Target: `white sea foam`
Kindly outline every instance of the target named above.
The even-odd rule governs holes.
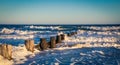
[[[110,26],[112,27],[108,26],[102,27],[90,26],[83,26],[80,28],[84,28],[96,30],[105,30],[103,31],[108,30],[116,30],[120,29],[120,26],[115,27],[117,26]]]
[[[34,37],[34,35],[1,35],[0,38],[3,39],[33,39]]]
[[[0,32],[1,33],[5,34],[9,34],[14,33],[20,35],[30,34],[34,34],[38,32],[39,31],[29,31],[25,30],[27,31],[17,30],[13,29],[3,28]]]
[[[2,58],[3,62],[1,62],[1,64],[6,61],[6,62],[10,64],[11,65],[14,63],[15,64],[19,64],[23,63],[28,60],[26,57],[27,56],[29,56],[34,59],[33,57],[36,56],[34,55],[41,52],[36,49],[35,48],[35,52],[34,53],[27,51],[24,45],[20,45],[18,46],[13,46],[13,51],[12,56],[13,54],[12,58],[13,56],[13,61],[7,61],[6,60]],[[109,44],[104,43],[106,44],[100,45],[101,44],[92,45],[88,43],[84,44],[78,44],[74,45],[71,47],[61,47],[53,49],[54,50],[59,50],[72,49],[86,47],[115,47],[120,46],[120,44],[114,44],[116,43],[111,44],[107,43]],[[99,53],[103,55],[104,55],[104,52],[102,51],[95,50],[91,52],[94,53]],[[56,65],[60,65],[58,64],[63,62],[60,62],[62,61],[56,58],[54,59],[59,63],[53,63]],[[80,55],[87,55],[84,53],[80,53]],[[69,45],[69,44],[67,41],[66,43]],[[51,49],[47,50],[47,51],[51,51],[49,50]],[[32,61],[31,64],[33,63]],[[75,63],[70,63],[73,64]],[[64,43],[63,42],[63,44],[64,44]],[[22,60],[21,61],[21,59],[22,59]],[[36,61],[36,60],[35,59],[35,61]],[[13,62],[14,61],[16,62]],[[6,65],[7,65],[7,64],[6,63]]]
[[[47,38],[54,37],[58,34],[49,34],[51,35],[46,34],[44,35],[38,35],[40,39],[41,38]]]
[[[26,26],[24,27],[28,27],[32,29],[49,29],[53,30],[57,29],[58,30],[62,30],[62,28],[59,28],[62,26],[36,26],[32,25],[30,26]]]
[[[33,54],[33,53],[26,50],[25,46],[22,47],[20,46],[16,47],[13,47],[13,51],[12,56],[13,54],[13,60],[16,61],[15,64],[23,63],[27,60],[26,56],[30,55],[32,57],[36,56]],[[36,50],[34,53],[40,52]],[[22,60],[21,61],[21,59],[22,59]]]
[[[2,33],[9,34],[14,32],[14,29],[3,28],[0,32]]]
[[[57,44],[57,48],[53,49],[54,50],[58,50],[73,49],[77,48],[90,47],[112,47],[119,48],[120,50],[120,44],[115,43],[119,40],[119,38],[113,37],[93,37],[95,36],[90,37],[84,36],[80,36],[85,33],[86,33],[86,31],[82,30],[80,30],[76,32],[79,33],[71,37],[69,37],[65,36],[65,40],[64,41],[63,40],[61,44]],[[12,52],[13,57],[13,61],[9,61],[7,60],[8,61],[4,60],[6,59],[0,58],[1,59],[4,61],[0,61],[0,64],[4,63],[5,61],[7,64],[3,64],[3,65],[7,65],[8,64],[11,65],[14,63],[12,62],[15,61],[14,64],[19,64],[23,63],[28,60],[26,57],[27,56],[29,56],[30,54],[31,58],[35,59],[33,57],[36,55],[32,53],[28,51],[27,51],[24,45],[19,45],[18,47],[14,46],[13,47],[13,54]],[[0,38],[6,38],[4,39],[8,38],[12,38],[14,37],[15,39],[19,39],[23,38],[25,39],[27,38],[33,38],[34,37],[31,33],[31,36],[29,37],[29,35],[27,36],[22,36],[22,34],[20,38],[20,36],[12,35],[6,35],[8,36],[1,35]],[[102,34],[107,35],[111,35],[114,33],[108,32],[93,32],[89,31],[87,32],[90,36],[92,34]],[[6,29],[4,29],[8,31],[4,31],[3,29],[2,33],[10,34],[11,33],[15,32],[15,29],[13,32],[13,30],[11,31],[10,30]],[[95,50],[91,52],[94,53],[99,53],[103,55],[104,55],[104,52],[102,51]],[[56,58],[55,60],[58,62],[60,63],[53,63],[56,65],[60,65],[58,64],[63,62],[60,61],[62,60],[60,60]],[[39,53],[41,51],[39,51],[35,49],[35,53]],[[116,35],[117,33],[118,37],[120,33],[119,32],[115,32]],[[80,53],[80,55],[87,55],[84,53]],[[80,44],[80,42],[85,42],[84,44]],[[74,63],[71,63],[71,65],[74,65]],[[100,42],[105,42],[101,44]],[[92,41],[94,44],[91,44]],[[32,62],[30,63],[34,63],[36,62]],[[10,33],[8,33],[9,31],[10,31]],[[23,33],[26,34],[28,33]],[[107,30],[106,28],[105,30]],[[49,49],[48,51],[50,51]],[[18,32],[19,34],[19,31]],[[109,43],[110,42],[112,43]]]
[[[26,62],[24,61],[28,61],[27,60],[26,56],[29,56],[29,54],[31,58],[35,56],[35,54],[41,52],[35,49],[34,53],[30,52],[26,50],[25,46],[16,46],[18,47],[14,46],[13,45],[12,56],[13,60],[10,61],[4,58],[0,55],[0,65],[7,65],[20,64]]]

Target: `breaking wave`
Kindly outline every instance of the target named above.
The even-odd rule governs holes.
[[[59,28],[62,26],[36,26],[30,25],[32,26],[25,26],[25,27],[33,29],[45,29],[58,30],[62,30],[62,28]]]
[[[80,28],[83,28],[95,30],[101,30],[105,31],[114,30],[120,30],[120,26],[104,26],[106,27],[98,26],[100,27],[92,26],[83,26]]]
[[[27,31],[17,30],[13,29],[3,28],[0,32],[0,33],[5,34],[16,34],[21,35],[30,34],[34,34],[38,32],[34,31],[29,31],[25,30]]]

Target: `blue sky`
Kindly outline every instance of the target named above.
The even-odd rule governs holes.
[[[120,0],[0,0],[0,24],[120,24]]]

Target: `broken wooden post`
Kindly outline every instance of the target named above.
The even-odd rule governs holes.
[[[56,43],[61,43],[61,37],[62,36],[58,35],[56,37]]]
[[[28,51],[34,52],[34,40],[25,40],[25,46]]]
[[[48,45],[45,38],[41,38],[40,46],[41,50],[44,50],[48,48]]]
[[[55,37],[51,37],[50,40],[50,48],[55,48],[56,46],[56,42]]]
[[[65,40],[65,34],[61,34],[61,40]]]
[[[77,34],[77,32],[74,33]]]
[[[12,45],[2,44],[0,47],[1,47],[0,51],[1,49],[0,53],[1,52],[0,54],[5,58],[9,60],[13,59],[12,58]]]
[[[74,35],[76,33],[72,32],[71,31],[71,35]]]
[[[29,40],[25,40],[25,46],[28,51],[29,51]]]
[[[67,36],[71,36],[71,33],[68,33]]]
[[[8,54],[7,59],[11,60],[12,58],[12,45],[7,45],[7,56]]]
[[[30,46],[29,44],[30,47],[29,48],[31,52],[34,52],[34,40],[30,40],[29,42]]]

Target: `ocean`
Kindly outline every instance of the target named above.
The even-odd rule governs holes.
[[[87,38],[87,36],[97,37],[99,36],[104,37],[108,36],[106,37],[111,37],[120,38],[120,36],[116,34],[120,32],[120,26],[119,24],[115,25],[64,25],[66,24],[62,25],[38,25],[28,24],[30,25],[20,24],[22,25],[17,24],[11,25],[13,24],[9,25],[9,24],[4,25],[6,24],[1,24],[0,27],[0,43],[3,44],[9,44],[14,45],[16,46],[20,44],[24,44],[25,39],[34,39],[36,44],[38,44],[40,42],[40,38],[46,38],[47,40],[48,41],[49,41],[51,36],[55,36],[60,33],[64,33],[65,34],[79,30],[84,30],[86,31],[83,35],[82,33],[82,36],[86,36]],[[87,32],[88,31],[103,32],[109,32],[112,34],[110,35],[106,35],[102,34],[100,35],[96,34],[88,35]],[[119,39],[117,42],[116,40],[116,43],[120,43]]]
[[[50,40],[48,39],[52,36],[55,36],[59,33],[68,33],[73,31],[77,31],[79,28],[78,24],[77,26],[75,25],[19,25],[15,24],[17,25],[0,25],[0,43],[5,44],[3,43],[8,44],[10,44],[15,45],[15,46],[20,44],[24,44],[25,39],[34,39],[36,44],[40,42],[40,38],[46,38],[48,42]]]
[[[44,25],[24,24],[18,25],[20,24],[9,25],[11,24],[1,24],[0,27],[0,44],[10,44],[13,46],[15,46],[13,51],[13,55],[15,55],[13,59],[14,65],[119,65],[120,63],[120,47],[116,47],[119,46],[120,46],[120,26],[119,24],[109,25],[111,24],[101,25],[64,25]],[[50,37],[54,36],[54,37],[59,34],[66,34],[77,31],[78,34],[73,36],[69,37],[61,43],[61,47],[59,47],[55,49],[49,49],[45,51],[41,51],[38,53],[33,57],[31,57],[32,54],[29,55],[25,57],[22,56],[27,53],[29,54],[29,52],[24,52],[24,49],[23,51],[21,46],[20,49],[16,46],[22,45],[24,45],[25,40],[28,39],[33,39],[35,42],[35,44],[39,44],[41,38],[46,38],[48,43],[50,41]],[[80,48],[76,46],[77,47],[69,47],[70,46],[68,45],[81,44],[89,44],[87,43],[91,44],[87,46],[82,48],[80,46]],[[14,50],[16,49],[18,49],[19,50]],[[68,47],[64,47],[67,46],[69,46]],[[89,46],[91,47],[88,47]],[[18,57],[19,56],[21,57]]]

